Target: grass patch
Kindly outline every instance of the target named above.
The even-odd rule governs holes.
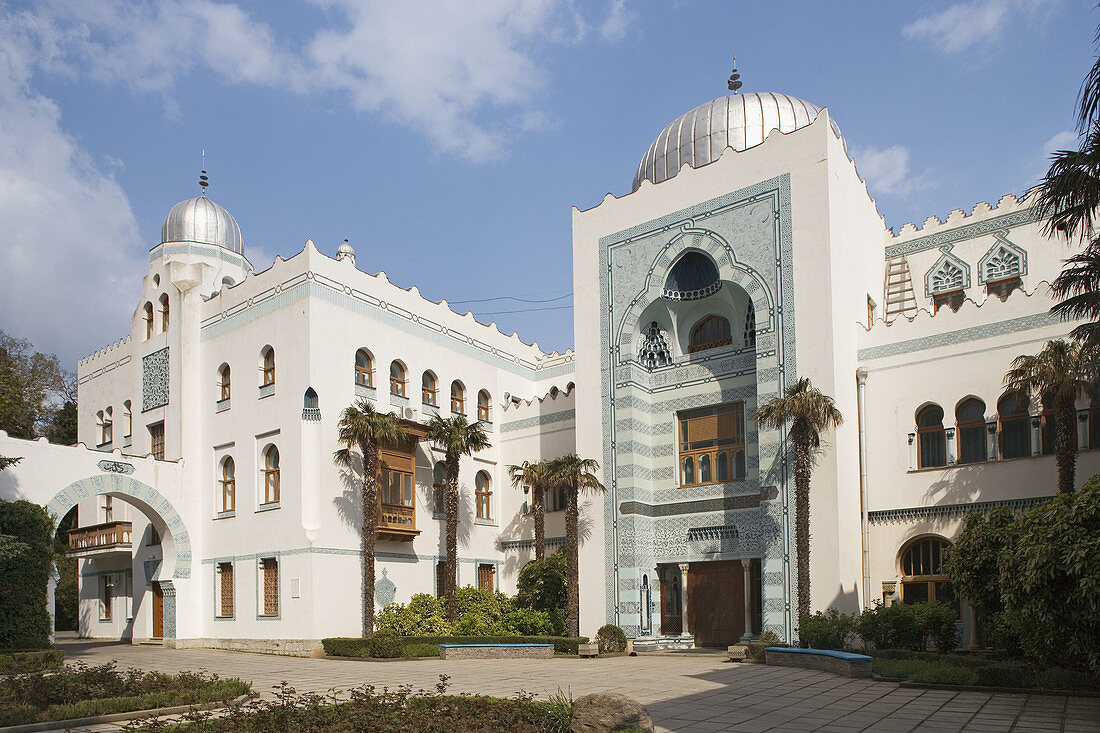
[[[875,650],[869,653],[874,657],[872,669],[875,674],[885,678],[919,683],[998,687],[1025,690],[1055,690],[1100,692],[1100,677],[1079,671],[1059,668],[1040,668],[1024,660],[957,654],[939,654],[923,652],[908,652],[896,650]]]
[[[59,668],[64,660],[64,652],[56,649],[47,650],[19,651],[0,653],[0,675],[23,674]]]
[[[367,686],[351,690],[347,700],[312,694],[300,695],[285,682],[277,687],[275,700],[257,700],[218,717],[205,712],[188,713],[183,724],[170,725],[158,720],[135,722],[126,728],[132,733],[158,733],[169,730],[181,733],[268,733],[272,731],[310,731],[314,733],[340,733],[351,730],[379,733],[464,733],[476,731],[506,731],[510,733],[566,733],[572,710],[572,701],[562,694],[547,701],[534,700],[529,694],[507,699],[480,696],[447,694],[448,675],[441,675],[433,693],[404,686],[394,690]]]
[[[231,700],[250,691],[251,684],[235,679],[222,679],[217,675],[204,672],[184,672],[174,675],[130,669],[120,672],[113,662],[93,667],[78,662],[51,674],[39,673],[0,677],[0,726],[4,726],[71,719],[181,705],[197,705]]]

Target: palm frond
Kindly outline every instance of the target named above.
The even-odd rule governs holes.
[[[1044,229],[1048,236],[1061,235],[1071,240],[1079,235],[1091,237],[1097,207],[1100,203],[1100,131],[1093,127],[1081,142],[1079,150],[1061,150],[1052,154],[1051,164],[1041,184],[1037,205],[1041,215],[1046,221]]]
[[[786,388],[782,397],[775,398],[760,406],[753,417],[762,428],[770,430],[779,430],[788,424],[802,427],[806,432],[813,447],[820,447],[820,433],[830,428],[836,428],[843,424],[843,417],[832,398],[816,389],[807,377],[802,377]]]
[[[464,415],[455,415],[449,418],[434,416],[427,425],[428,431],[428,440],[450,455],[469,455],[490,448],[491,444],[481,422],[470,423]]]

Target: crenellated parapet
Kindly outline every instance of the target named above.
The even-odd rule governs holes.
[[[938,234],[964,226],[1014,214],[1024,223],[1038,220],[1038,213],[1034,210],[1037,187],[1028,190],[1021,198],[1009,193],[999,199],[996,206],[991,206],[988,202],[982,201],[974,205],[968,214],[962,209],[953,209],[943,221],[934,215],[928,217],[919,228],[911,222],[905,224],[895,232],[892,228],[886,230],[885,243],[890,257],[889,251],[912,240]]]
[[[82,369],[90,367],[103,359],[108,359],[112,360],[117,359],[121,355],[119,352],[122,347],[129,347],[133,337],[126,336],[78,360],[78,367]]]

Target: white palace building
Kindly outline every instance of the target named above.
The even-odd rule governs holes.
[[[670,123],[643,154],[631,193],[573,214],[575,352],[549,353],[361,269],[346,242],[333,260],[307,242],[301,252],[256,273],[233,216],[204,195],[172,206],[135,297],[135,312],[124,338],[79,362],[79,446],[65,447],[0,437],[0,454],[24,459],[0,475],[0,496],[38,501],[60,518],[77,505],[79,526],[69,539],[79,563],[81,635],[308,655],[323,637],[358,635],[361,619],[358,484],[332,461],[340,412],[361,397],[412,422],[459,413],[484,422],[493,447],[462,461],[458,583],[514,592],[519,569],[533,557],[533,527],[524,492],[510,487],[507,465],[575,452],[599,460],[607,493],[582,500],[581,633],[611,622],[654,644],[724,645],[771,630],[787,640],[798,635],[794,606],[793,480],[783,432],[758,429],[753,411],[803,375],[836,399],[846,423],[827,437],[812,484],[812,606],[852,612],[874,603],[954,598],[940,567],[940,550],[957,536],[965,513],[998,504],[1025,508],[1056,492],[1052,419],[1034,398],[1003,392],[1002,379],[1012,360],[1068,333],[1073,325],[1051,317],[1049,287],[1071,249],[1045,237],[1032,199],[1011,196],[894,232],[887,229],[828,111],[785,94],[749,93],[713,99]],[[441,480],[441,453],[424,441],[387,450],[379,527],[377,604],[436,591],[445,527],[435,487]],[[1099,469],[1100,401],[1078,403],[1079,484]],[[546,522],[551,550],[564,540],[560,497],[550,497]]]

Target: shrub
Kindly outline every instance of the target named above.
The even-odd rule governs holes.
[[[922,628],[938,652],[945,654],[955,649],[958,644],[959,633],[957,621],[957,612],[952,606],[940,603],[923,603],[916,606],[918,618]]]
[[[517,592],[516,601],[517,605],[534,610],[549,612],[566,608],[566,561],[563,547],[542,561],[532,561],[521,569],[517,583]]]
[[[599,654],[623,652],[626,648],[627,637],[621,628],[615,625],[609,624],[599,628],[596,636]]]
[[[847,648],[849,639],[854,633],[856,625],[856,618],[841,613],[835,609],[831,609],[825,614],[818,612],[810,616],[803,617],[799,624],[799,636],[810,648],[833,650],[842,650]]]
[[[950,605],[935,603],[918,603],[914,604],[896,604],[892,606],[878,606],[865,610],[856,623],[857,632],[866,641],[874,645],[876,649],[904,649],[914,651],[924,651],[930,639],[935,647],[942,652],[950,651],[956,647],[958,633],[956,621],[957,613]]]
[[[46,606],[48,578],[53,558],[53,520],[42,506],[23,500],[11,502],[0,499],[0,599],[0,649],[17,649],[28,650],[49,648],[50,621]]]
[[[518,608],[506,613],[502,623],[509,633],[514,633],[520,635],[554,635],[556,628],[548,613],[543,611],[536,611],[524,608]]]
[[[41,671],[60,667],[64,660],[64,651],[51,649],[22,652],[14,652],[0,655],[0,674],[22,674]]]
[[[414,594],[407,605],[392,603],[386,605],[376,619],[377,629],[390,629],[404,636],[420,634],[447,634],[452,632],[452,625],[446,619],[443,601],[429,594]]]
[[[382,629],[375,632],[368,640],[368,647],[370,651],[370,656],[377,658],[396,658],[402,656],[402,650],[404,643],[401,636],[392,630],[388,629]]]
[[[402,650],[401,656],[406,658],[425,657],[434,657],[439,655],[439,645],[427,643],[411,643],[405,645]]]
[[[578,643],[588,643],[588,637],[528,636],[506,636],[418,636],[400,637],[403,648],[414,645],[465,644],[521,643],[554,644],[556,654],[577,654]],[[354,638],[328,638],[321,641],[326,652],[332,656],[363,657],[371,657],[370,639]],[[437,654],[439,649],[435,649],[432,654]]]

